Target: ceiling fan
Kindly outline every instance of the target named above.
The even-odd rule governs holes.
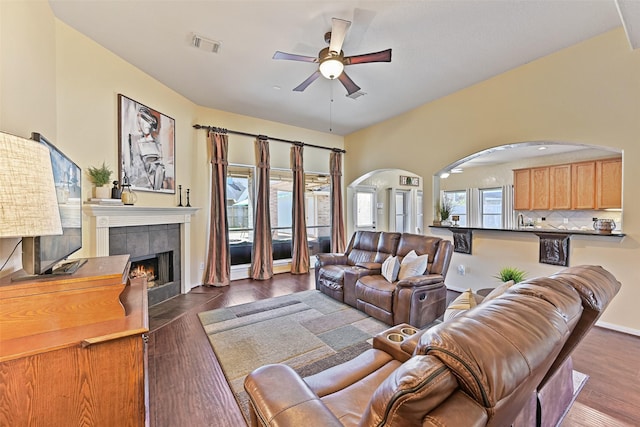
[[[390,62],[392,49],[383,50],[383,51],[353,56],[345,57],[342,47],[347,32],[352,22],[336,18],[332,18],[332,27],[331,31],[325,34],[325,42],[329,43],[328,47],[323,49],[319,52],[318,57],[313,57],[287,53],[276,51],[272,59],[297,61],[319,63],[318,69],[302,83],[292,90],[302,92],[314,81],[321,75],[328,79],[337,79],[343,84],[349,96],[361,89],[344,71],[344,67],[348,65],[376,62]]]

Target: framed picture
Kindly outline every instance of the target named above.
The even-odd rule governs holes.
[[[118,125],[119,141],[119,175],[121,184],[126,183],[130,184],[133,190],[175,194],[175,123],[174,119],[146,106],[119,93],[118,98],[118,107],[119,121]]]

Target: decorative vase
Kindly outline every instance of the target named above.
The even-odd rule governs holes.
[[[94,197],[96,198],[105,199],[109,199],[111,196],[111,189],[109,185],[105,185],[101,186],[98,186],[94,187]]]

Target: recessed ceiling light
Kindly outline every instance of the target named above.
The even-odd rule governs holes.
[[[440,178],[444,179],[448,178],[450,174],[447,172],[442,173],[440,174]]]
[[[281,88],[280,86],[276,85],[274,85],[273,88],[275,90],[280,90]]]
[[[537,150],[543,151],[541,150],[545,150],[548,148],[545,146],[541,146],[537,148],[539,149]]]

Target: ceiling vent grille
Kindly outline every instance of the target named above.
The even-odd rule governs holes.
[[[218,53],[221,46],[221,42],[209,39],[208,39],[196,34],[194,34],[192,38],[192,45],[197,48],[209,52],[214,53]]]

